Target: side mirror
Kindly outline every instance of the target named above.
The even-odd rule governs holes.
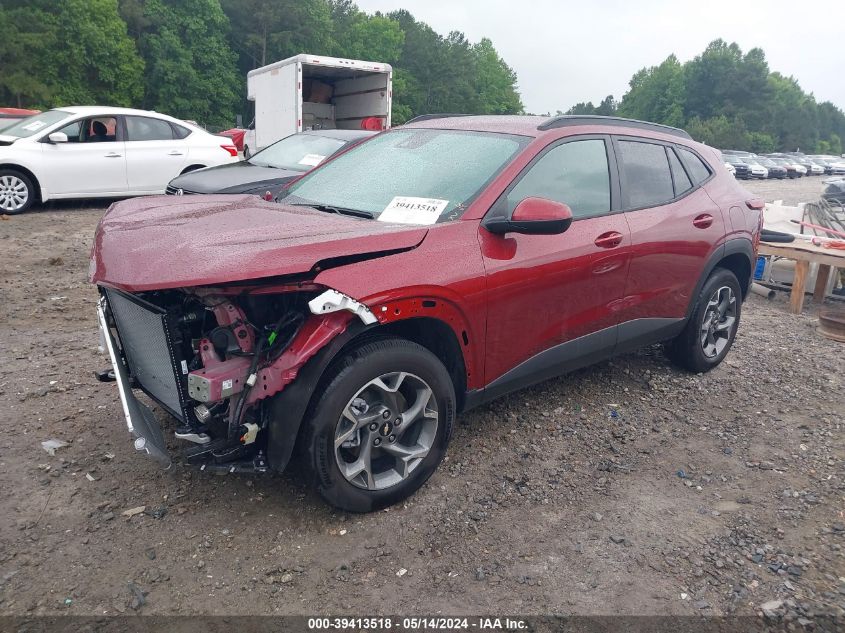
[[[68,143],[68,138],[66,134],[62,132],[54,132],[48,135],[48,139],[50,143]]]
[[[510,219],[506,218],[495,218],[485,219],[482,224],[487,231],[496,234],[515,233],[541,235],[549,235],[560,234],[566,231],[572,223],[573,218],[571,209],[566,204],[538,197],[528,197],[519,202],[516,206]]]

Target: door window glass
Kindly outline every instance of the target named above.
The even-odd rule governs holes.
[[[146,117],[126,116],[127,136],[127,141],[134,141],[173,140],[174,136],[173,130],[169,122],[163,120]]]
[[[673,199],[674,193],[669,164],[664,146],[651,143],[619,140],[621,167],[624,178],[623,196],[626,201],[626,209],[634,209],[661,205]]]
[[[507,204],[509,215],[520,201],[528,197],[539,197],[567,204],[576,218],[600,215],[610,211],[610,180],[607,154],[605,142],[600,139],[590,139],[561,144],[553,148],[538,160],[507,195]]]
[[[95,117],[76,121],[56,131],[66,134],[69,143],[112,142],[116,141],[116,119],[112,117]]]

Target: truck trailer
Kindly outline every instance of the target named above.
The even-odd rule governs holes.
[[[291,134],[314,129],[362,129],[379,130],[390,128],[392,95],[392,67],[385,63],[300,54],[248,72],[247,81],[248,99],[255,103],[255,118],[244,138],[244,153],[246,157]]]

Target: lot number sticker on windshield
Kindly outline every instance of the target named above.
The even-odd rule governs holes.
[[[29,131],[36,131],[46,124],[42,121],[34,121],[22,127],[22,129]]]
[[[303,158],[298,161],[300,165],[305,165],[314,167],[318,165],[326,158],[324,155],[312,154],[306,154]]]
[[[384,210],[378,217],[380,221],[397,223],[429,225],[435,223],[448,204],[448,200],[398,196],[393,198]]]

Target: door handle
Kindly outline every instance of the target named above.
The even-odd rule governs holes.
[[[613,248],[620,245],[623,239],[623,235],[621,233],[614,231],[609,231],[598,236],[594,241],[595,245],[601,248]]]
[[[708,228],[713,224],[713,216],[709,214],[702,214],[693,219],[693,224],[695,227],[703,229]]]
[[[177,150],[174,150],[169,152],[168,151],[168,155],[173,156],[181,156],[184,154],[183,153]]]
[[[104,156],[104,157],[109,158],[115,158],[122,157],[122,154],[112,152],[105,155]]]

